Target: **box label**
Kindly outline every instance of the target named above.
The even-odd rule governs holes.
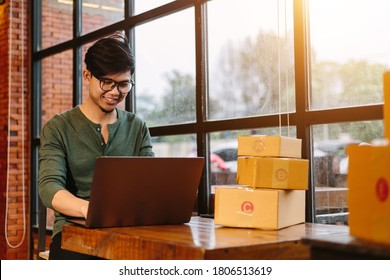
[[[241,210],[243,213],[250,214],[254,211],[254,204],[250,201],[244,201],[241,205]]]
[[[376,184],[376,196],[380,202],[384,202],[388,199],[389,191],[389,187],[388,183],[386,179],[382,177],[383,178],[379,178]]]
[[[287,160],[277,160],[279,161],[274,161],[274,175],[272,179],[272,185],[276,188],[288,188],[289,176],[289,161]]]

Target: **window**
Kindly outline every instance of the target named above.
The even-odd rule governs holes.
[[[146,1],[138,0],[133,2],[135,2],[135,14],[137,14],[145,12],[152,9],[163,5],[174,1],[172,0],[158,0]]]
[[[58,0],[58,1],[47,0],[43,0],[41,8],[42,17],[38,20],[41,20],[42,32],[42,38],[38,38],[42,41],[42,48],[44,49],[64,42],[68,40],[72,39],[73,21],[72,22],[73,8],[73,1]]]
[[[206,156],[207,169],[199,187],[197,210],[207,215],[211,210],[209,201],[213,186],[220,184],[235,184],[237,136],[252,134],[281,135],[300,138],[303,144],[302,156],[310,160],[311,179],[307,195],[307,221],[325,223],[348,223],[345,177],[346,167],[345,145],[355,142],[372,142],[383,137],[383,111],[382,73],[390,66],[390,42],[385,35],[390,19],[385,14],[388,0],[325,0],[228,0],[198,1],[178,0],[132,1],[128,0],[82,1],[73,9],[74,1],[33,1],[33,51],[32,56],[33,100],[40,100],[33,103],[32,154],[32,187],[36,189],[36,180],[40,129],[50,116],[81,103],[88,95],[81,78],[83,56],[87,47],[96,40],[122,29],[129,37],[136,56],[135,89],[122,107],[134,111],[148,123],[157,156]]]
[[[152,143],[155,156],[160,157],[191,157],[196,156],[196,138],[194,134],[188,134],[186,135],[164,136],[156,137],[152,137]]]
[[[124,19],[124,0],[112,0],[108,1],[104,0],[82,0],[82,33],[85,34],[97,30],[106,26],[120,21]]]
[[[273,114],[295,111],[294,65],[293,24],[292,16],[293,12],[291,1],[243,0],[245,1],[227,0],[223,1],[212,1],[207,4],[208,12],[208,26],[209,80],[209,119],[221,119]]]
[[[314,125],[312,129],[314,145],[313,146],[314,150],[313,155],[313,171],[315,195],[316,222],[333,224],[337,223],[348,224],[347,182],[348,164],[347,146],[350,144],[371,143],[372,144],[383,139],[383,121],[364,121],[362,122],[354,122]]]
[[[72,91],[72,60],[73,56],[71,51],[68,50],[46,58],[42,60],[42,125],[43,125],[56,114],[63,112],[72,108],[72,96],[68,94]]]
[[[322,223],[348,223],[347,185],[348,159],[346,152],[347,145],[353,143],[373,143],[379,139],[383,139],[383,124],[382,117],[368,112],[383,102],[383,73],[390,68],[390,42],[383,37],[385,26],[389,26],[390,22],[385,13],[388,2],[380,0],[372,1],[333,0],[329,1],[311,0],[309,4],[310,28],[310,78],[310,109],[315,110],[325,110],[320,124],[313,124],[311,128],[313,147],[313,173],[314,181],[313,188],[315,196],[315,221]],[[330,120],[329,115],[337,111],[337,120]],[[356,108],[362,114],[349,117],[348,114],[353,113]],[[350,112],[346,110],[333,110],[348,107],[356,107]],[[358,106],[367,106],[366,109],[358,109]]]
[[[196,117],[195,90],[195,61],[194,8],[189,8],[144,24],[140,25],[135,28],[135,46],[137,67],[135,72],[136,80],[136,112],[146,121],[149,126],[155,126],[178,123],[195,122]]]
[[[386,26],[390,26],[390,21],[385,12],[388,7],[388,2],[382,0],[368,1],[357,1],[349,0],[339,1],[335,0],[327,1],[315,1],[310,1],[310,28],[311,50],[311,100],[310,104],[312,109],[323,109],[383,103],[382,80],[382,73],[389,68],[390,54],[389,49],[390,43],[382,37],[386,32]]]

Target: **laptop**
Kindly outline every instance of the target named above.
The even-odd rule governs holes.
[[[76,219],[69,219],[70,222],[81,224],[88,228],[120,227],[131,226],[160,225],[170,225],[186,223],[190,221],[196,200],[197,192],[204,166],[204,158],[200,157],[177,158],[159,157],[99,157],[96,161],[91,189],[88,213],[86,220]]]

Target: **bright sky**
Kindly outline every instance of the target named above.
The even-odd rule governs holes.
[[[373,62],[385,63],[390,66],[390,35],[389,37],[390,18],[389,14],[390,8],[390,0],[310,0],[311,28],[311,39],[312,45],[317,51],[320,58],[340,61],[344,61],[350,59],[368,59]]]
[[[390,65],[390,37],[387,29],[390,25],[390,0],[309,0],[311,19],[311,40],[312,46],[316,51],[319,59],[330,60],[342,62],[352,59],[365,59]],[[157,95],[161,94],[166,86],[164,73],[177,69],[194,75],[195,71],[194,53],[195,49],[193,16],[195,11],[192,8],[156,21],[142,25],[136,28],[137,45],[137,80],[138,90],[149,90],[149,94]],[[209,55],[211,65],[219,55],[222,48],[229,40],[236,44],[240,44],[245,37],[257,34],[259,30],[278,32],[278,17],[283,18],[285,14],[285,3],[287,3],[287,27],[288,31],[292,30],[292,0],[225,0],[214,0],[208,3],[209,21]],[[172,1],[166,0],[143,1],[139,0],[135,2],[137,11],[143,11]],[[283,20],[279,23],[279,31],[282,36],[285,31],[285,24]]]

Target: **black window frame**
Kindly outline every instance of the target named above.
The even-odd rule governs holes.
[[[164,136],[186,134],[197,134],[197,154],[208,159],[210,151],[208,133],[231,130],[256,129],[291,125],[296,127],[297,137],[302,139],[302,157],[310,160],[309,187],[306,197],[306,222],[315,222],[315,193],[312,172],[312,152],[313,140],[311,134],[311,127],[315,125],[349,122],[377,120],[383,120],[383,104],[319,110],[309,110],[310,55],[307,5],[309,0],[294,0],[294,42],[296,111],[288,114],[259,116],[221,120],[207,120],[206,103],[208,87],[207,80],[207,4],[210,0],[177,0],[133,16],[134,0],[124,0],[124,19],[118,22],[86,34],[82,34],[82,0],[74,0],[73,9],[73,38],[57,45],[42,49],[42,29],[41,25],[42,11],[42,1],[32,1],[31,8],[31,23],[32,30],[31,51],[31,93],[31,110],[32,114],[31,133],[31,214],[31,225],[37,225],[37,213],[38,197],[37,193],[38,155],[40,139],[42,109],[41,98],[41,63],[42,59],[67,50],[73,50],[73,106],[79,105],[82,100],[82,88],[81,71],[83,63],[81,49],[83,45],[96,39],[119,30],[124,30],[134,48],[134,27],[149,21],[192,7],[195,11],[194,21],[195,25],[196,61],[196,119],[195,123],[169,125],[149,128],[152,136]],[[210,214],[210,201],[209,172],[204,172],[198,192],[198,214]],[[129,95],[126,99],[125,109],[129,111],[136,112],[135,95]],[[206,160],[205,171],[209,169],[208,160]]]

